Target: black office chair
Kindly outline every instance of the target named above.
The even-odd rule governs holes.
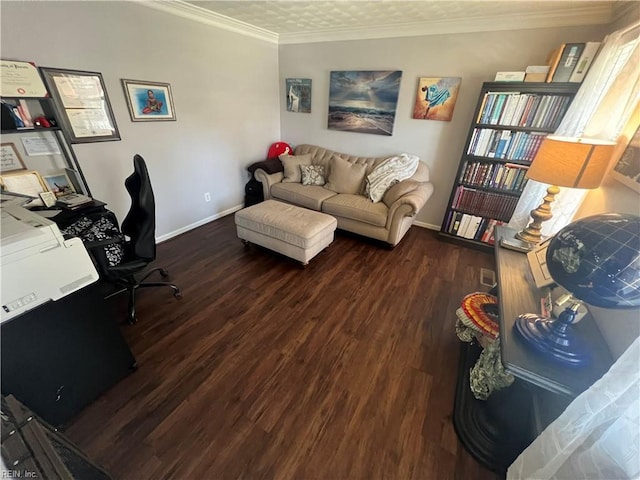
[[[128,291],[129,295],[128,320],[130,324],[136,323],[135,296],[138,288],[155,287],[168,287],[172,289],[174,297],[181,298],[181,291],[177,286],[168,282],[144,282],[148,277],[157,271],[163,277],[167,277],[168,273],[165,269],[157,267],[145,273],[140,280],[136,280],[136,275],[141,273],[156,257],[155,228],[155,203],[153,191],[145,162],[141,156],[136,154],[133,159],[134,167],[134,173],[125,180],[125,186],[131,198],[131,207],[122,224],[121,231],[125,236],[124,253],[122,261],[115,265],[110,265],[102,248],[94,255],[101,270],[103,278],[121,288],[106,298]]]

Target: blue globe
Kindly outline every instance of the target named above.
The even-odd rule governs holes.
[[[554,280],[577,298],[591,305],[606,308],[632,308],[640,306],[640,217],[628,214],[602,214],[581,219],[568,225],[557,233],[548,246],[546,259],[549,272]]]

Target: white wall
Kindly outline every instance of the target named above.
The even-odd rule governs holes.
[[[122,141],[78,144],[74,148],[94,196],[107,202],[121,220],[129,207],[129,199],[122,182],[132,171],[132,158],[135,153],[141,154],[147,162],[156,196],[157,212],[157,236],[162,237],[241,205],[247,179],[246,166],[263,159],[270,143],[279,140],[278,53],[276,45],[177,17],[129,2],[2,2],[0,53],[2,58],[31,61],[42,66],[102,72]],[[121,84],[123,78],[171,83],[177,122],[131,122]],[[211,192],[212,202],[204,203],[204,192]]]
[[[513,31],[472,33],[361,41],[348,41],[280,46],[280,99],[282,139],[292,144],[309,143],[356,155],[384,155],[401,152],[418,154],[430,167],[435,190],[434,194],[417,218],[418,222],[439,228],[445,211],[472,116],[482,83],[494,79],[496,71],[522,71],[528,65],[545,65],[549,52],[563,42],[601,40],[606,32],[603,26],[591,27],[554,28]],[[327,130],[329,77],[330,72],[336,70],[397,70],[403,71],[393,137]],[[451,122],[411,119],[419,77],[448,76],[462,78],[461,89]],[[285,112],[285,78],[312,78],[312,114]]]

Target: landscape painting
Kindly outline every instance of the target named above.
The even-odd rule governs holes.
[[[328,128],[334,130],[392,136],[402,71],[332,71],[330,75],[330,88],[328,122]]]
[[[421,119],[445,121],[451,121],[461,81],[460,77],[426,77],[418,79],[419,81],[413,115],[413,119]]]
[[[311,91],[312,79],[291,79],[287,78],[286,81],[287,107],[287,111],[291,112],[306,113],[311,113]]]

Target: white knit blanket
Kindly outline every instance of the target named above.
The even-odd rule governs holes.
[[[403,153],[398,156],[391,157],[385,160],[381,163],[367,176],[365,193],[373,202],[377,202],[381,201],[386,191],[393,185],[414,175],[417,169],[419,161],[419,156]]]

